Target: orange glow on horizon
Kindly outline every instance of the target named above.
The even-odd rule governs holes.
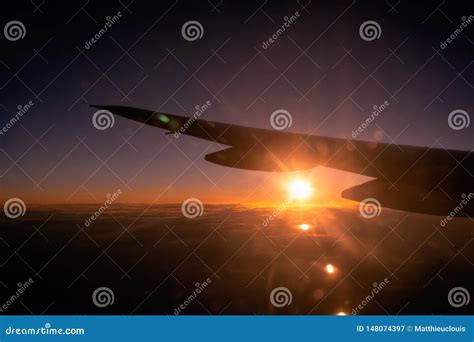
[[[212,187],[210,181],[196,173],[183,175],[182,182],[169,183],[174,179],[170,176],[166,177],[152,178],[146,175],[136,178],[130,188],[100,174],[84,186],[80,187],[84,177],[76,175],[68,177],[49,177],[42,185],[42,189],[35,189],[28,183],[22,183],[2,193],[0,199],[3,202],[13,197],[21,198],[28,206],[37,205],[62,205],[100,204],[104,202],[106,193],[113,193],[120,188],[123,194],[113,203],[117,205],[181,204],[185,199],[192,197],[198,198],[205,204],[234,204],[260,208],[264,207],[273,208],[281,207],[290,200],[289,209],[311,207],[323,208],[352,209],[359,205],[355,202],[340,198],[341,190],[361,183],[363,178],[325,168],[317,168],[303,173],[271,173],[265,174],[235,171],[236,175],[227,177],[218,182],[216,187]],[[212,179],[218,176],[207,176]]]

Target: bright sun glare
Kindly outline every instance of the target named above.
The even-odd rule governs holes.
[[[313,193],[313,189],[310,183],[304,180],[299,179],[294,181],[289,184],[289,189],[290,197],[291,199],[302,200],[309,198],[312,194]]]

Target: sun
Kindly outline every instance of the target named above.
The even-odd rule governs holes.
[[[310,183],[305,180],[300,179],[296,180],[295,180],[289,184],[289,191],[290,197],[291,199],[302,200],[309,198],[312,194],[313,193],[313,189]]]

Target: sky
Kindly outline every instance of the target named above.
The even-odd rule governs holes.
[[[454,131],[448,124],[448,116],[454,109],[473,113],[474,70],[472,63],[473,23],[468,24],[450,43],[443,44],[473,11],[467,2],[423,3],[373,1],[237,2],[205,2],[163,1],[157,3],[102,1],[97,3],[48,1],[41,4],[23,0],[10,4],[1,13],[1,27],[15,20],[24,24],[25,37],[12,41],[0,35],[0,113],[0,194],[2,201],[15,196],[31,204],[81,203],[102,202],[107,196],[121,189],[120,201],[126,203],[154,203],[179,202],[192,196],[208,202],[256,202],[279,201],[287,195],[287,184],[291,179],[304,177],[314,185],[314,203],[338,202],[341,190],[368,180],[364,177],[318,167],[303,173],[269,173],[231,169],[206,162],[203,155],[219,150],[222,146],[187,136],[176,139],[159,129],[116,117],[113,126],[105,130],[95,129],[92,120],[95,111],[89,104],[125,105],[190,116],[195,107],[210,101],[211,105],[200,117],[204,119],[270,129],[270,115],[281,108],[291,113],[292,124],[287,131],[348,138],[370,116],[374,105],[389,104],[356,139],[472,151],[473,125]],[[188,21],[197,21],[202,27],[202,36],[195,40],[185,39],[181,29]],[[375,21],[380,28],[378,39],[364,40],[359,29],[366,21]],[[31,101],[32,107],[5,131],[16,110]],[[264,45],[292,15],[296,18],[273,43]],[[115,14],[118,18],[93,44],[89,43]]]

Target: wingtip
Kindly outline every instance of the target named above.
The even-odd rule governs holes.
[[[100,105],[92,104],[88,106],[90,107],[99,109],[103,109],[108,106]]]

